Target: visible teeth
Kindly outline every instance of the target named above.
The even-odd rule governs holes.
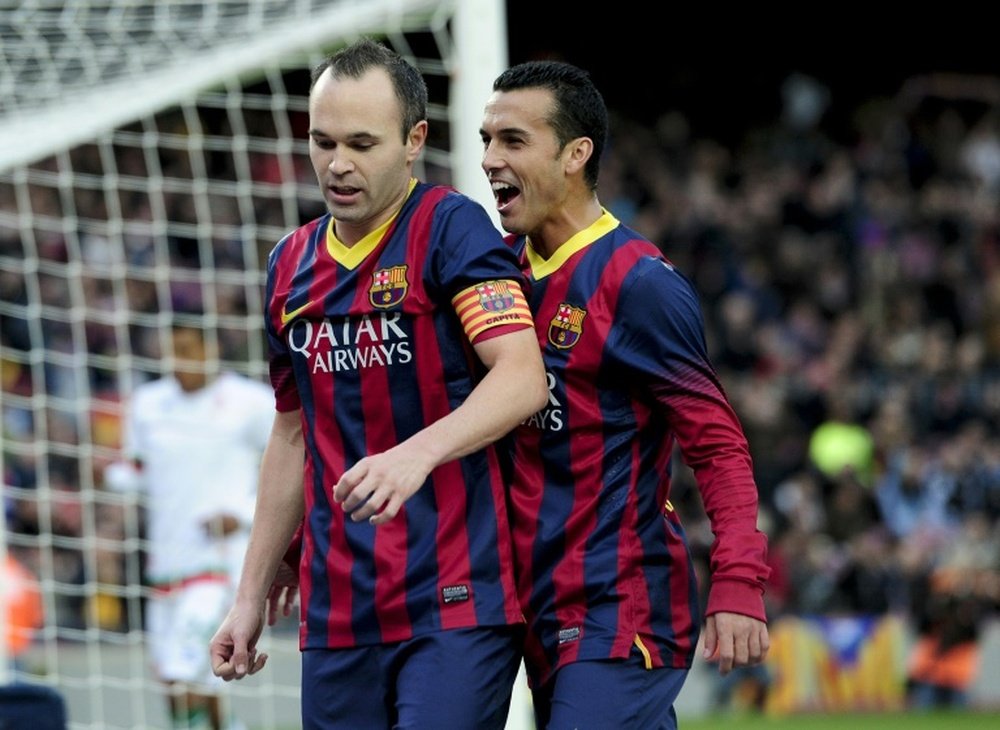
[[[491,183],[491,185],[493,190],[497,192],[514,189],[513,186],[501,181],[495,181]]]

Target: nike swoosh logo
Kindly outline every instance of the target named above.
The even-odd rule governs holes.
[[[314,303],[310,301],[304,305],[297,308],[290,312],[283,309],[281,316],[282,325],[286,325],[293,319]]]

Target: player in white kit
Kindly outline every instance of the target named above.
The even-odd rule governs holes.
[[[212,674],[208,649],[210,639],[228,611],[240,573],[254,511],[260,459],[269,436],[275,410],[273,390],[265,384],[232,372],[216,373],[216,357],[210,357],[202,330],[179,324],[172,328],[174,373],[137,387],[126,405],[122,460],[107,468],[104,481],[112,489],[142,493],[145,499],[148,546],[146,576],[152,592],[146,608],[146,629],[155,673],[168,689],[170,715],[174,728],[207,726],[217,730],[228,727],[219,693],[224,683]]]

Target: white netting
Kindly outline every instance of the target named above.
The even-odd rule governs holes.
[[[502,4],[493,0],[65,0],[0,0],[0,394],[3,433],[1,457],[7,551],[40,578],[45,622],[27,650],[14,656],[13,678],[52,685],[65,695],[73,728],[164,727],[165,705],[147,666],[140,609],[147,594],[141,583],[142,520],[121,497],[102,488],[101,471],[118,456],[120,399],[139,383],[159,375],[170,358],[165,326],[179,313],[198,309],[206,314],[191,320],[217,343],[224,367],[262,378],[267,364],[262,333],[263,261],[281,235],[323,210],[308,156],[306,138],[308,69],[325,54],[361,34],[378,35],[417,64],[429,82],[432,139],[419,171],[425,179],[482,187],[469,192],[480,198],[489,193],[474,160],[461,156],[477,146],[476,131],[489,82],[506,59]],[[276,665],[250,681],[230,685],[240,714],[251,727],[297,727],[298,668],[294,625],[270,635]]]

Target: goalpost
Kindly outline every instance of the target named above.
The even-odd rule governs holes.
[[[65,697],[71,728],[166,727],[165,705],[144,653],[141,514],[126,498],[103,487],[103,468],[118,457],[120,400],[139,383],[161,375],[170,360],[165,328],[175,310],[196,304],[207,314],[197,322],[220,354],[222,367],[264,378],[267,348],[262,333],[264,260],[281,235],[324,210],[308,158],[306,135],[308,70],[326,54],[361,35],[376,35],[415,63],[429,83],[431,134],[417,173],[426,180],[453,184],[494,211],[489,188],[480,170],[479,121],[493,78],[507,63],[506,22],[501,0],[0,0],[0,470],[6,529],[0,529],[0,559],[7,551],[39,578],[45,618],[27,649],[13,654],[4,642],[5,592],[0,593],[0,679],[52,685]],[[226,686],[239,715],[250,728],[292,728],[298,724],[298,663],[295,626],[279,626],[265,637],[273,662],[262,674]],[[509,727],[528,727],[526,693],[519,682]]]

